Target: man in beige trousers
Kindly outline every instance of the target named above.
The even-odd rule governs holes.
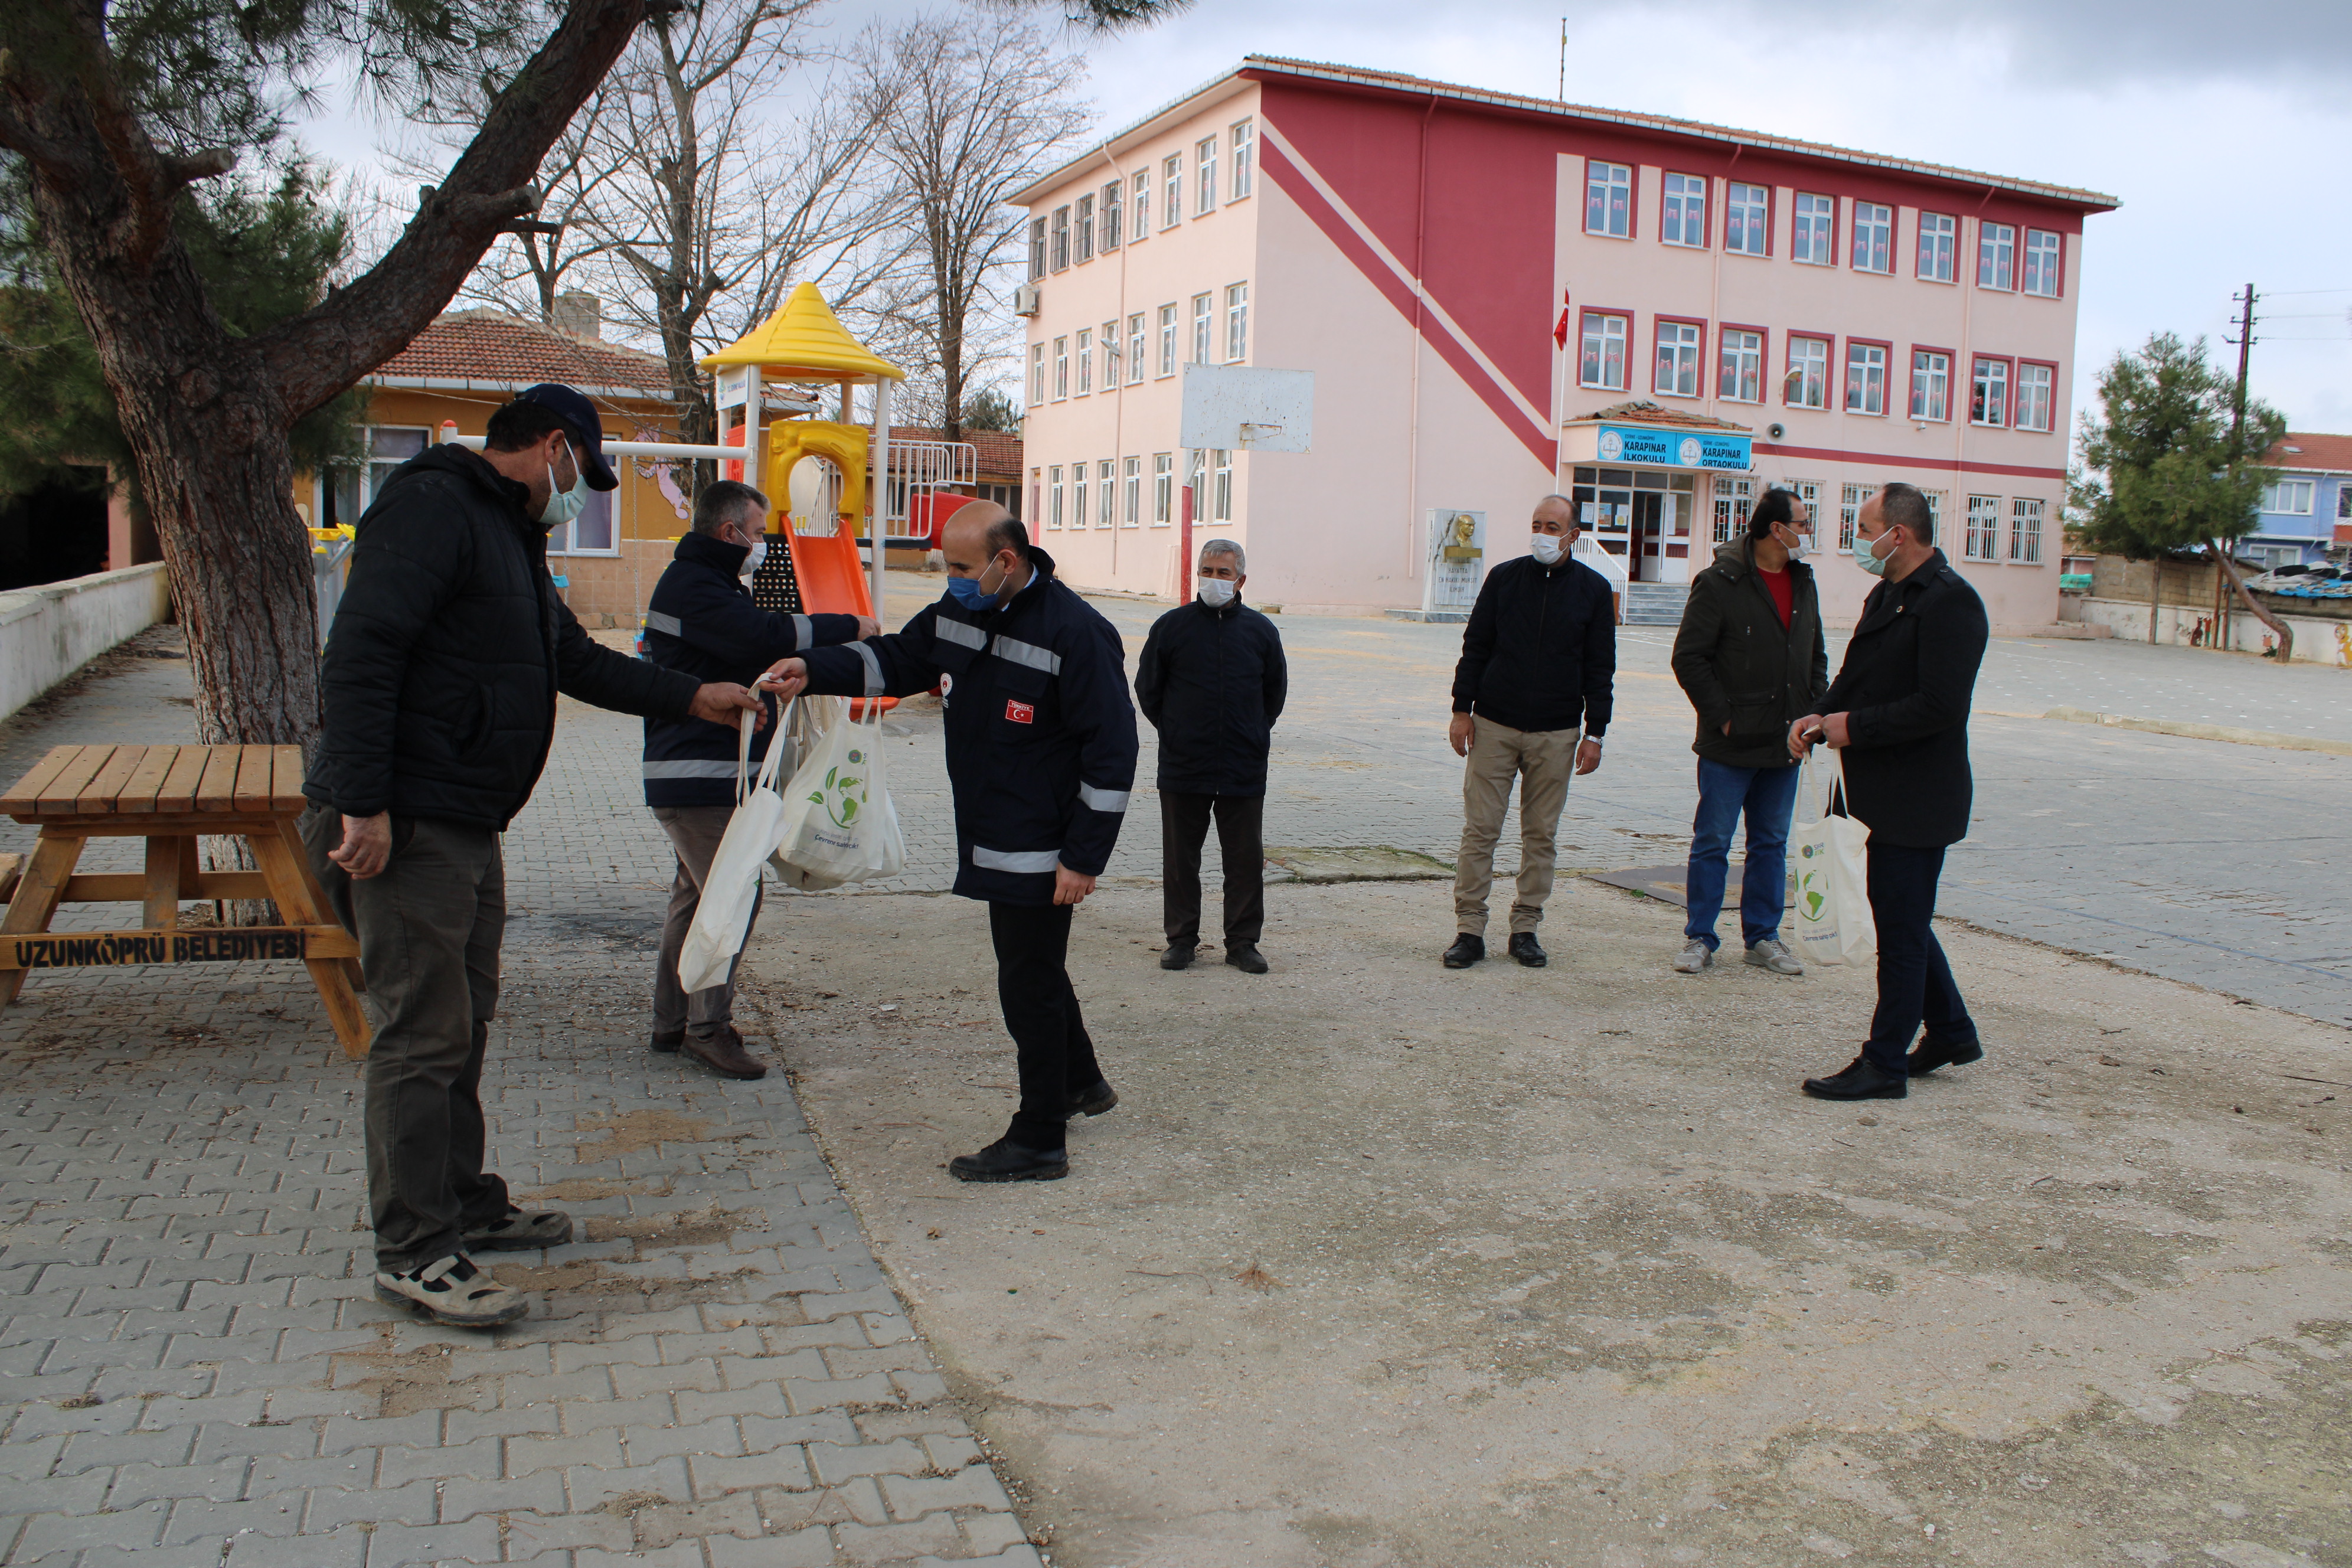
[[[1557,827],[1573,774],[1590,773],[1599,766],[1612,700],[1615,607],[1608,579],[1570,557],[1580,531],[1571,501],[1550,494],[1533,508],[1529,554],[1497,565],[1485,579],[1469,619],[1454,684],[1449,742],[1466,762],[1464,783],[1465,819],[1455,884],[1457,938],[1442,956],[1447,969],[1467,968],[1483,959],[1495,850],[1507,813],[1514,777],[1520,781],[1521,859],[1510,917],[1509,955],[1527,967],[1541,967],[1549,961],[1535,934],[1553,883]]]

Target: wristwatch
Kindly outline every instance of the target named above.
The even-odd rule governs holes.
[[[1604,747],[1605,743],[1603,737],[1588,733],[1580,737],[1583,742],[1591,744],[1597,747]]]

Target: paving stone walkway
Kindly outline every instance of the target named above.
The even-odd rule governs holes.
[[[556,760],[532,809],[507,839],[512,898],[504,1005],[484,1084],[497,1163],[523,1198],[569,1208],[585,1229],[574,1246],[493,1258],[500,1276],[540,1293],[531,1317],[493,1336],[425,1326],[373,1299],[356,1068],[341,1057],[301,971],[289,965],[38,975],[0,1023],[0,1563],[54,1568],[388,1568],[449,1563],[713,1568],[1040,1561],[833,1180],[784,1079],[730,1083],[644,1049],[646,936],[668,868],[644,808],[609,781],[635,726],[567,703]],[[11,776],[55,742],[190,739],[184,660],[133,657],[0,733],[0,770]]]

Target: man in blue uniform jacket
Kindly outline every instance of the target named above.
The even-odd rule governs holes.
[[[751,681],[772,662],[809,647],[845,643],[879,632],[876,619],[850,615],[785,615],[759,609],[744,579],[758,569],[766,552],[767,498],[748,484],[722,479],[706,488],[697,500],[692,525],[653,592],[646,619],[646,654],[653,664],[707,680]],[[765,1075],[766,1065],[750,1052],[732,1022],[733,971],[725,984],[688,994],[678,985],[678,959],[710,867],[736,804],[740,729],[692,718],[646,720],[643,771],[646,802],[674,847],[677,865],[658,951],[651,1046],[656,1052],[687,1054],[723,1076],[754,1080]],[[782,742],[773,722],[755,731],[751,763],[756,771],[771,744]]]
[[[950,1161],[950,1173],[964,1181],[1054,1180],[1068,1173],[1065,1125],[1075,1115],[1108,1112],[1118,1099],[1100,1069],[1065,965],[1073,908],[1091,892],[1111,853],[1128,805],[1138,755],[1137,731],[1118,631],[1054,574],[1054,563],[1002,506],[978,501],[957,510],[941,531],[949,593],[896,633],[781,662],[772,671],[782,692],[903,696],[929,689],[949,676],[944,734],[959,841],[955,893],[988,903],[1003,1016],[1017,1047],[1021,1100],[1005,1136],[977,1152]]]

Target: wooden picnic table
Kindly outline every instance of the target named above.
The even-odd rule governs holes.
[[[15,999],[29,970],[289,960],[306,963],[347,1055],[364,1057],[373,1034],[356,993],[362,988],[356,940],[335,922],[299,836],[297,822],[304,808],[301,749],[289,745],[93,745],[57,746],[0,797],[0,813],[41,829],[30,858],[0,855],[0,897],[8,906],[0,925],[0,1009]],[[178,918],[182,900],[275,900],[284,924],[258,927],[184,927]],[[49,922],[64,902],[132,902],[142,906],[137,929],[52,932]],[[144,837],[143,873],[77,873],[74,868],[89,838]],[[197,858],[199,836],[242,837],[258,870],[205,870]]]

